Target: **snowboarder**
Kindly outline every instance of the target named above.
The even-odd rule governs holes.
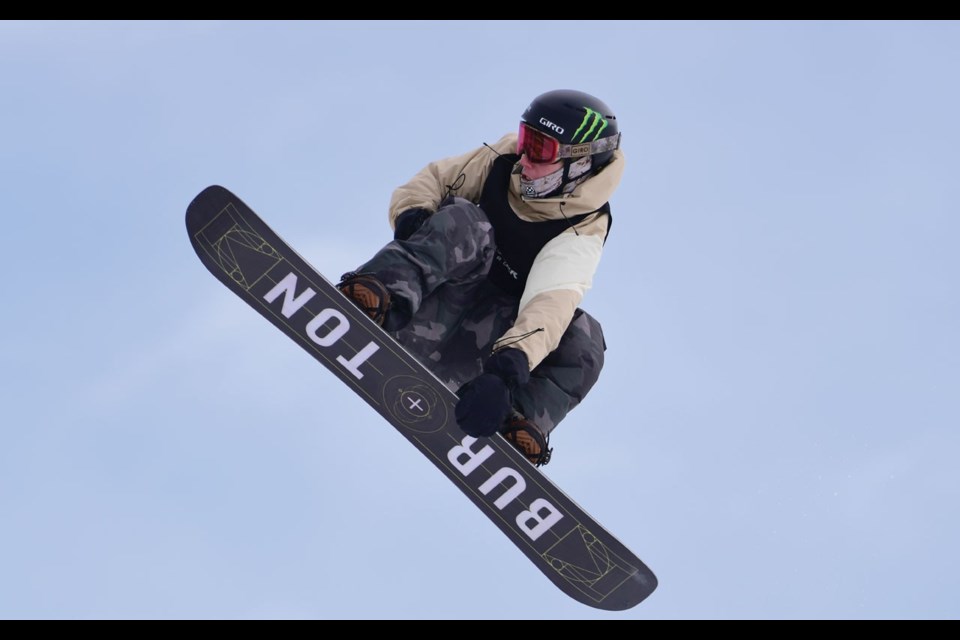
[[[337,287],[460,396],[454,412],[459,427],[470,436],[488,437],[499,431],[537,467],[550,461],[549,434],[594,386],[603,365],[605,345],[600,323],[578,306],[592,282],[612,220],[608,200],[620,181],[625,164],[616,117],[602,101],[581,91],[557,90],[538,95],[523,112],[518,133],[508,133],[492,146],[486,144],[463,155],[431,163],[392,194],[388,214],[395,238],[357,269],[344,275]]]

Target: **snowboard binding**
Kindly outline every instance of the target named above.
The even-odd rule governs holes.
[[[391,300],[390,293],[383,284],[371,274],[352,272],[348,272],[342,276],[340,281],[336,286],[351,302],[375,321],[378,325],[383,326],[386,320],[387,313],[391,308]]]
[[[537,425],[527,419],[521,413],[515,412],[507,421],[505,428],[501,432],[505,439],[521,452],[529,461],[537,467],[544,466],[550,461],[553,449],[549,447],[549,434],[543,434]]]

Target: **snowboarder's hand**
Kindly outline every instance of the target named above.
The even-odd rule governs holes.
[[[460,398],[455,407],[455,416],[458,424],[465,433],[474,437],[488,437],[499,431],[513,410],[511,391],[528,382],[530,375],[528,359],[522,351],[508,348],[500,350],[490,357],[484,365],[484,373],[464,385],[458,392]]]
[[[430,216],[431,212],[421,208],[413,208],[403,212],[396,218],[394,237],[395,240],[406,240],[416,232]]]
[[[510,393],[505,383],[498,375],[484,373],[462,386],[458,393],[460,397],[455,408],[455,417],[462,431],[473,437],[488,437],[498,432],[512,411],[512,405]]]

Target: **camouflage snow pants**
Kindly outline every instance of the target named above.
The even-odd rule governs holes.
[[[464,198],[451,198],[406,241],[391,241],[370,260],[356,270],[361,273],[373,273],[392,293],[409,303],[413,320],[392,336],[454,391],[480,373],[495,341],[513,325],[518,313],[519,297],[505,292],[488,280],[487,275],[494,258],[495,242],[492,226],[481,209]],[[603,364],[605,345],[600,324],[586,312],[577,309],[557,348],[532,371],[530,381],[513,394],[516,409],[548,433],[583,399],[596,382]]]

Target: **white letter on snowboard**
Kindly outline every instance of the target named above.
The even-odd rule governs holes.
[[[515,481],[514,486],[506,490],[494,503],[497,508],[501,510],[514,499],[521,494],[526,487],[525,482],[521,475],[513,469],[508,467],[502,467],[479,487],[479,491],[486,496],[507,477],[512,477]]]
[[[350,327],[349,320],[341,312],[327,307],[319,313],[306,325],[306,330],[312,341],[322,347],[332,346],[346,334]],[[369,357],[379,349],[379,345],[371,341],[348,361],[342,356],[337,356],[337,361],[341,364],[353,375],[358,379],[362,379],[363,375],[359,370],[359,366],[365,362]],[[317,332],[330,318],[337,319],[337,324],[323,336]]]
[[[363,375],[359,370],[359,366],[369,358],[374,353],[379,349],[379,345],[371,341],[352,358],[348,361],[342,356],[337,356],[337,361],[340,363],[358,379],[362,379]]]
[[[325,347],[329,347],[338,341],[348,331],[350,326],[347,318],[341,313],[333,309],[327,308],[318,313],[306,326],[306,330],[311,340],[320,346]],[[339,322],[324,336],[319,335],[318,331],[330,318],[334,318]]]
[[[538,498],[530,505],[530,509],[522,512],[517,516],[516,521],[519,526],[530,539],[535,541],[544,533],[562,518],[562,514],[558,512],[552,504],[542,498]],[[546,517],[541,517],[539,512],[546,509],[547,513]],[[537,521],[532,527],[526,524],[531,520]]]
[[[297,281],[297,276],[291,272],[263,297],[266,301],[272,303],[283,293],[284,297],[281,313],[284,317],[289,318],[307,303],[311,299],[315,296],[315,292],[309,287],[298,296],[294,297]]]
[[[478,440],[471,436],[465,436],[462,441],[462,445],[456,446],[449,450],[447,455],[448,459],[464,476],[468,476],[472,472],[495,452],[489,445],[485,445],[481,450],[475,453],[468,448]],[[458,459],[463,455],[467,455],[467,460],[461,463]]]

